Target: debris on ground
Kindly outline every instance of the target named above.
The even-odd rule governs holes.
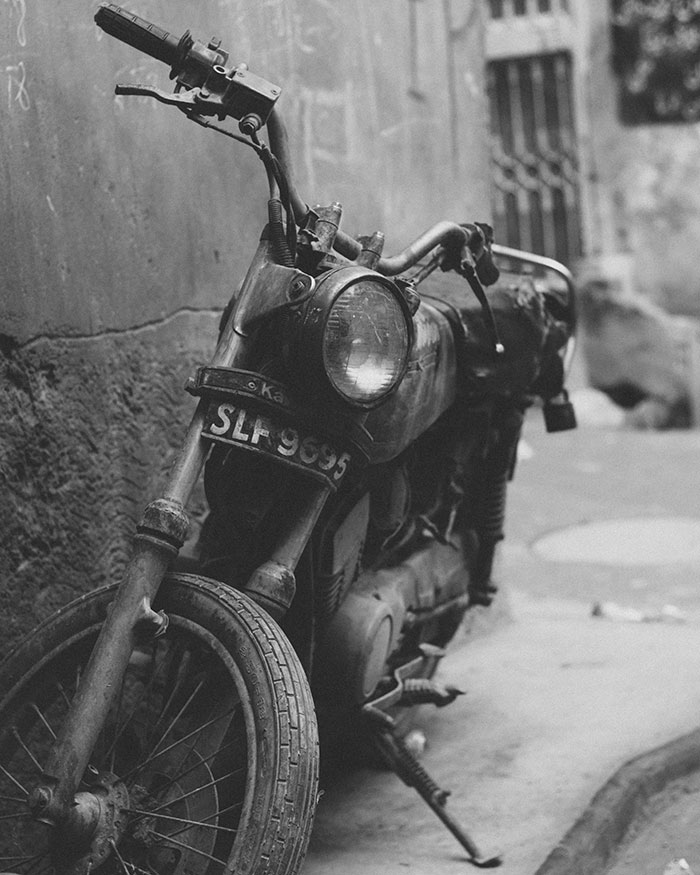
[[[683,623],[687,620],[686,614],[674,605],[666,604],[658,610],[643,610],[619,605],[613,602],[595,602],[592,607],[591,616],[624,622],[660,622]]]
[[[415,756],[420,757],[424,754],[428,744],[426,735],[421,729],[415,728],[408,732],[404,738],[404,743]]]
[[[681,858],[671,861],[664,870],[663,875],[693,875],[693,872],[686,860]]]

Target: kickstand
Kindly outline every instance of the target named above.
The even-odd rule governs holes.
[[[373,741],[389,766],[406,785],[414,788],[469,854],[469,862],[480,868],[493,868],[501,865],[502,858],[501,854],[483,855],[475,843],[446,810],[446,802],[450,792],[440,788],[425,770],[401,738],[395,734],[395,722],[390,716],[376,708],[366,706],[364,712],[371,724]]]

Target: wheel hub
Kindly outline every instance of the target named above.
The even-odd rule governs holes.
[[[127,821],[127,810],[129,806],[129,795],[126,787],[114,774],[107,772],[96,772],[91,776],[90,790],[77,793],[67,821],[60,830],[61,835],[54,842],[52,852],[55,859],[72,861],[60,871],[66,875],[75,875],[95,869],[108,858],[124,831]]]
[[[119,850],[130,866],[136,866],[135,872],[147,871],[165,875],[204,874],[215,852],[216,834],[214,817],[219,807],[215,775],[194,751],[188,756],[193,762],[183,762],[162,760],[149,771],[141,774],[138,782],[130,786],[130,811],[127,823],[121,827]],[[183,773],[177,780],[172,779],[173,771]]]

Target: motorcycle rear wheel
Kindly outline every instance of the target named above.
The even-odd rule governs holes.
[[[225,875],[291,875],[299,870],[308,844],[317,797],[318,743],[314,707],[306,676],[290,644],[277,625],[247,597],[219,583],[192,575],[168,574],[153,607],[166,612],[170,621],[165,635],[135,648],[120,693],[92,754],[82,791],[96,774],[117,776],[120,790],[113,798],[121,807],[119,828],[113,830],[108,851],[97,857],[92,871],[105,875]],[[66,849],[54,850],[62,836],[31,818],[26,805],[28,792],[38,779],[51,741],[61,724],[115,591],[112,586],[82,597],[52,617],[23,640],[0,668],[0,871],[31,875],[45,875],[66,870]]]

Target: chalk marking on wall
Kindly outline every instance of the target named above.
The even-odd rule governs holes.
[[[304,88],[299,91],[299,112],[301,120],[302,146],[303,160],[310,189],[315,190],[317,183],[315,169],[317,161],[337,166],[349,166],[358,157],[358,144],[357,123],[354,110],[352,83],[347,81],[344,90],[314,89]]]
[[[378,130],[378,137],[384,139],[392,138],[398,135],[404,135],[408,129],[415,128],[428,128],[432,125],[437,125],[439,120],[435,115],[425,115],[410,117],[400,122]]]
[[[290,37],[291,31],[288,25],[287,9],[285,5],[285,0],[263,0],[262,6],[266,9],[265,15],[268,22],[269,30],[275,34],[278,38]]]
[[[26,81],[27,75],[24,60],[15,65],[9,65],[5,67],[5,71],[8,75],[7,85],[8,93],[8,106],[11,111],[15,102],[25,112],[29,110],[31,106],[31,101],[26,86]]]
[[[299,29],[297,49],[307,54],[314,54],[320,48],[324,50],[336,45],[342,35],[344,22],[343,13],[338,11],[335,4],[326,0],[313,0],[318,8],[316,14],[310,17],[310,22],[303,28]]]
[[[16,12],[19,18],[16,30],[16,36],[18,43],[23,49],[27,44],[26,25],[26,0],[4,0],[6,5],[11,5],[12,10]]]

